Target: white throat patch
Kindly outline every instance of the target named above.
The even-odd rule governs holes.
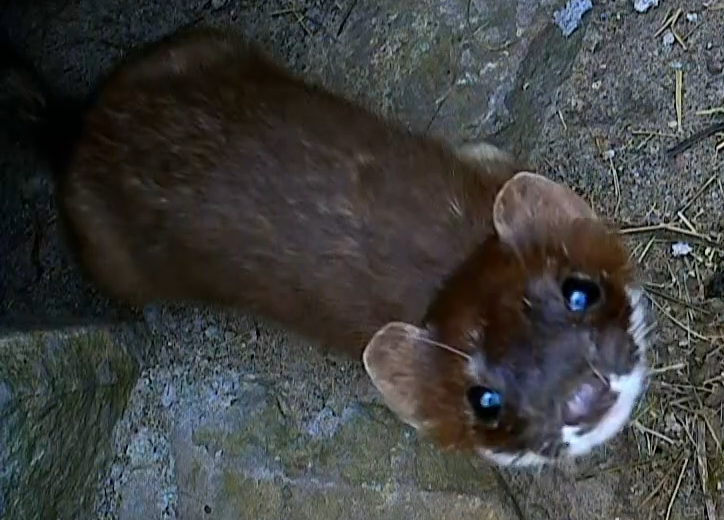
[[[612,391],[619,393],[615,403],[594,429],[584,434],[580,434],[581,426],[564,426],[562,433],[563,441],[569,445],[566,454],[573,457],[586,454],[618,434],[627,424],[634,407],[645,390],[648,372],[647,356],[649,337],[653,324],[648,317],[642,290],[638,288],[626,288],[626,294],[632,309],[628,330],[629,334],[637,348],[639,362],[629,374],[623,375],[610,374],[609,377]]]

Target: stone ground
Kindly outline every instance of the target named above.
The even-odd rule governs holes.
[[[14,101],[0,91],[3,120],[0,195],[0,518],[228,519],[493,519],[497,520],[695,518],[713,520],[722,509],[722,331],[721,276],[724,155],[714,149],[723,137],[708,137],[671,159],[665,150],[724,116],[724,111],[696,114],[724,103],[724,3],[664,0],[645,13],[636,13],[630,0],[596,2],[579,29],[566,39],[551,20],[562,2],[542,0],[293,1],[189,0],[134,2],[130,0],[0,2],[0,26],[35,62],[57,92],[80,95],[129,47],[186,25],[200,23],[236,25],[290,67],[415,128],[442,135],[457,144],[486,136],[534,162],[542,172],[576,187],[604,215],[628,231],[633,255],[646,279],[661,324],[653,360],[659,370],[631,428],[595,456],[572,467],[548,469],[535,474],[498,471],[460,454],[438,452],[393,419],[380,403],[358,362],[322,354],[306,343],[256,318],[208,308],[156,308],[141,315],[106,302],[77,274],[57,232],[48,175],[13,125]],[[681,120],[678,124],[675,98],[677,69],[681,71]],[[673,257],[671,246],[683,240],[693,249],[687,256]],[[683,9],[670,30],[657,33],[670,12]]]

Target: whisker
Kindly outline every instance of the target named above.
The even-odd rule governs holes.
[[[591,362],[590,360],[586,360],[589,367],[593,373],[599,380],[609,386],[609,382]]]
[[[433,340],[423,336],[417,335],[413,335],[414,338],[423,342],[434,346],[439,347],[463,358],[469,361],[472,359],[470,355],[459,350],[446,344]],[[396,332],[392,332],[392,334],[397,334],[402,337],[403,336],[409,336],[409,333]]]

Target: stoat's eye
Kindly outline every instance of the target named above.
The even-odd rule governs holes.
[[[565,278],[561,285],[561,291],[568,309],[572,312],[580,313],[584,312],[599,301],[601,296],[601,289],[597,283],[589,279],[573,276]]]
[[[483,386],[473,386],[467,392],[467,398],[477,418],[487,425],[492,427],[497,423],[503,404],[502,396],[499,392]]]

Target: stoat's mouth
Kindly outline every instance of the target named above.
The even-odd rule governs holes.
[[[595,426],[615,404],[618,394],[612,390],[610,380],[598,374],[591,373],[589,377],[581,383],[569,397],[562,409],[564,425],[569,426],[578,426],[591,428]]]
[[[644,391],[647,369],[645,363],[639,363],[632,372],[626,375],[611,374],[607,378],[610,382],[610,390],[617,396],[615,402],[592,428],[578,425],[574,426],[565,425],[562,430],[562,439],[566,446],[565,453],[569,456],[577,456],[587,454],[598,446],[608,441],[622,431],[629,421],[634,408]]]

